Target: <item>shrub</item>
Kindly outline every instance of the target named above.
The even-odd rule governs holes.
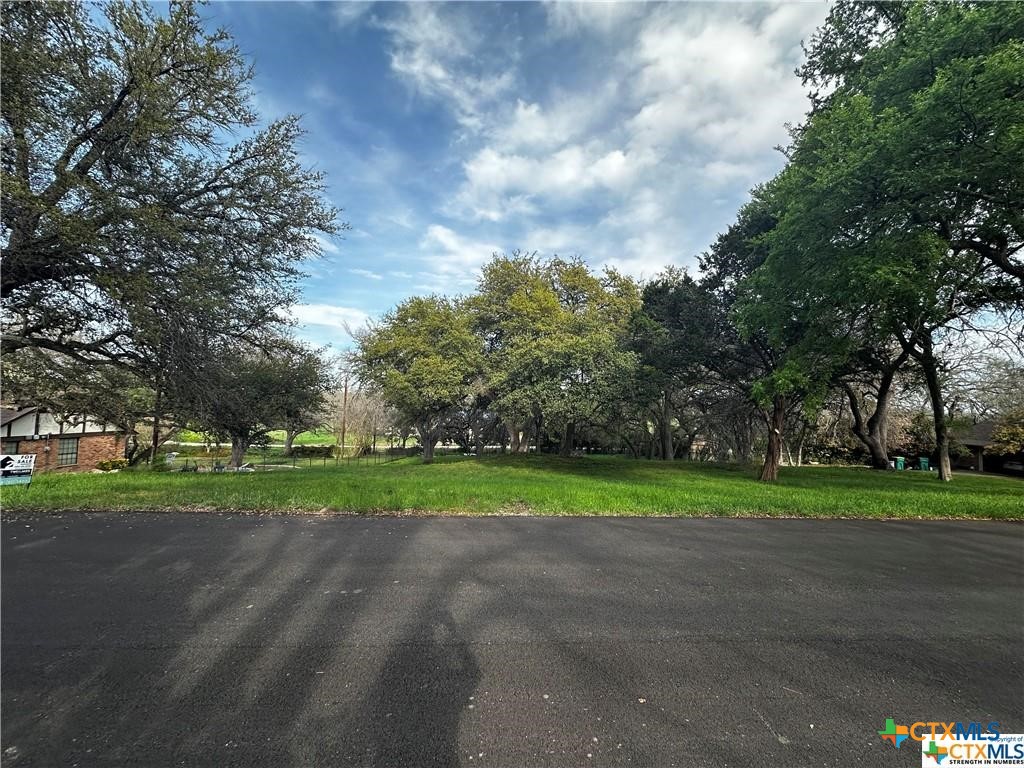
[[[96,468],[102,471],[108,471],[126,469],[129,465],[128,459],[123,458],[117,459],[110,459],[97,462]]]
[[[334,446],[328,445],[300,445],[292,447],[292,456],[299,458],[331,458],[334,454]]]

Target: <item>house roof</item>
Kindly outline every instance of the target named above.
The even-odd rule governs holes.
[[[992,434],[996,426],[995,421],[983,421],[975,424],[965,430],[958,438],[963,445],[971,447],[984,447],[992,443]]]
[[[4,426],[13,421],[25,415],[36,411],[38,407],[14,408],[0,407],[0,427]]]

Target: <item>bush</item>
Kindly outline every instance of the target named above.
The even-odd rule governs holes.
[[[165,472],[174,469],[173,465],[166,461],[166,454],[158,454],[157,458],[149,465],[149,471],[158,472]]]
[[[298,445],[293,447],[292,452],[292,456],[299,458],[332,458],[334,454],[334,446],[326,445],[321,446],[317,445]]]
[[[96,468],[102,471],[108,471],[126,469],[129,465],[128,459],[120,458],[118,459],[114,459],[104,460],[97,462]]]
[[[416,456],[422,454],[422,446],[417,445],[415,446],[409,446],[404,448],[400,446],[396,446],[385,449],[385,453],[390,456],[407,456],[405,457]]]

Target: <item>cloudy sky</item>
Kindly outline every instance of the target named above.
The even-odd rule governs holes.
[[[695,267],[695,258],[731,221],[751,186],[772,176],[783,164],[775,146],[785,141],[785,123],[801,121],[808,102],[793,68],[801,61],[801,44],[826,17],[825,0],[805,3],[582,3],[216,3],[204,8],[212,26],[225,25],[255,65],[257,105],[265,118],[301,113],[308,133],[302,147],[307,162],[327,172],[330,198],[353,229],[325,245],[324,257],[310,265],[304,303],[293,310],[304,338],[341,349],[349,343],[343,327],[382,314],[406,296],[431,292],[462,293],[472,290],[477,269],[494,251],[530,250],[543,254],[580,255],[594,266],[613,265],[637,277],[651,277],[667,264]]]

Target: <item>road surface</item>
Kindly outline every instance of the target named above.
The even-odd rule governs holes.
[[[142,513],[10,518],[2,524],[2,763],[7,766],[510,766],[920,766],[916,743],[895,749],[876,735],[886,720],[998,720],[1004,732],[1024,732],[1024,526],[1004,523],[688,519],[336,518]]]

